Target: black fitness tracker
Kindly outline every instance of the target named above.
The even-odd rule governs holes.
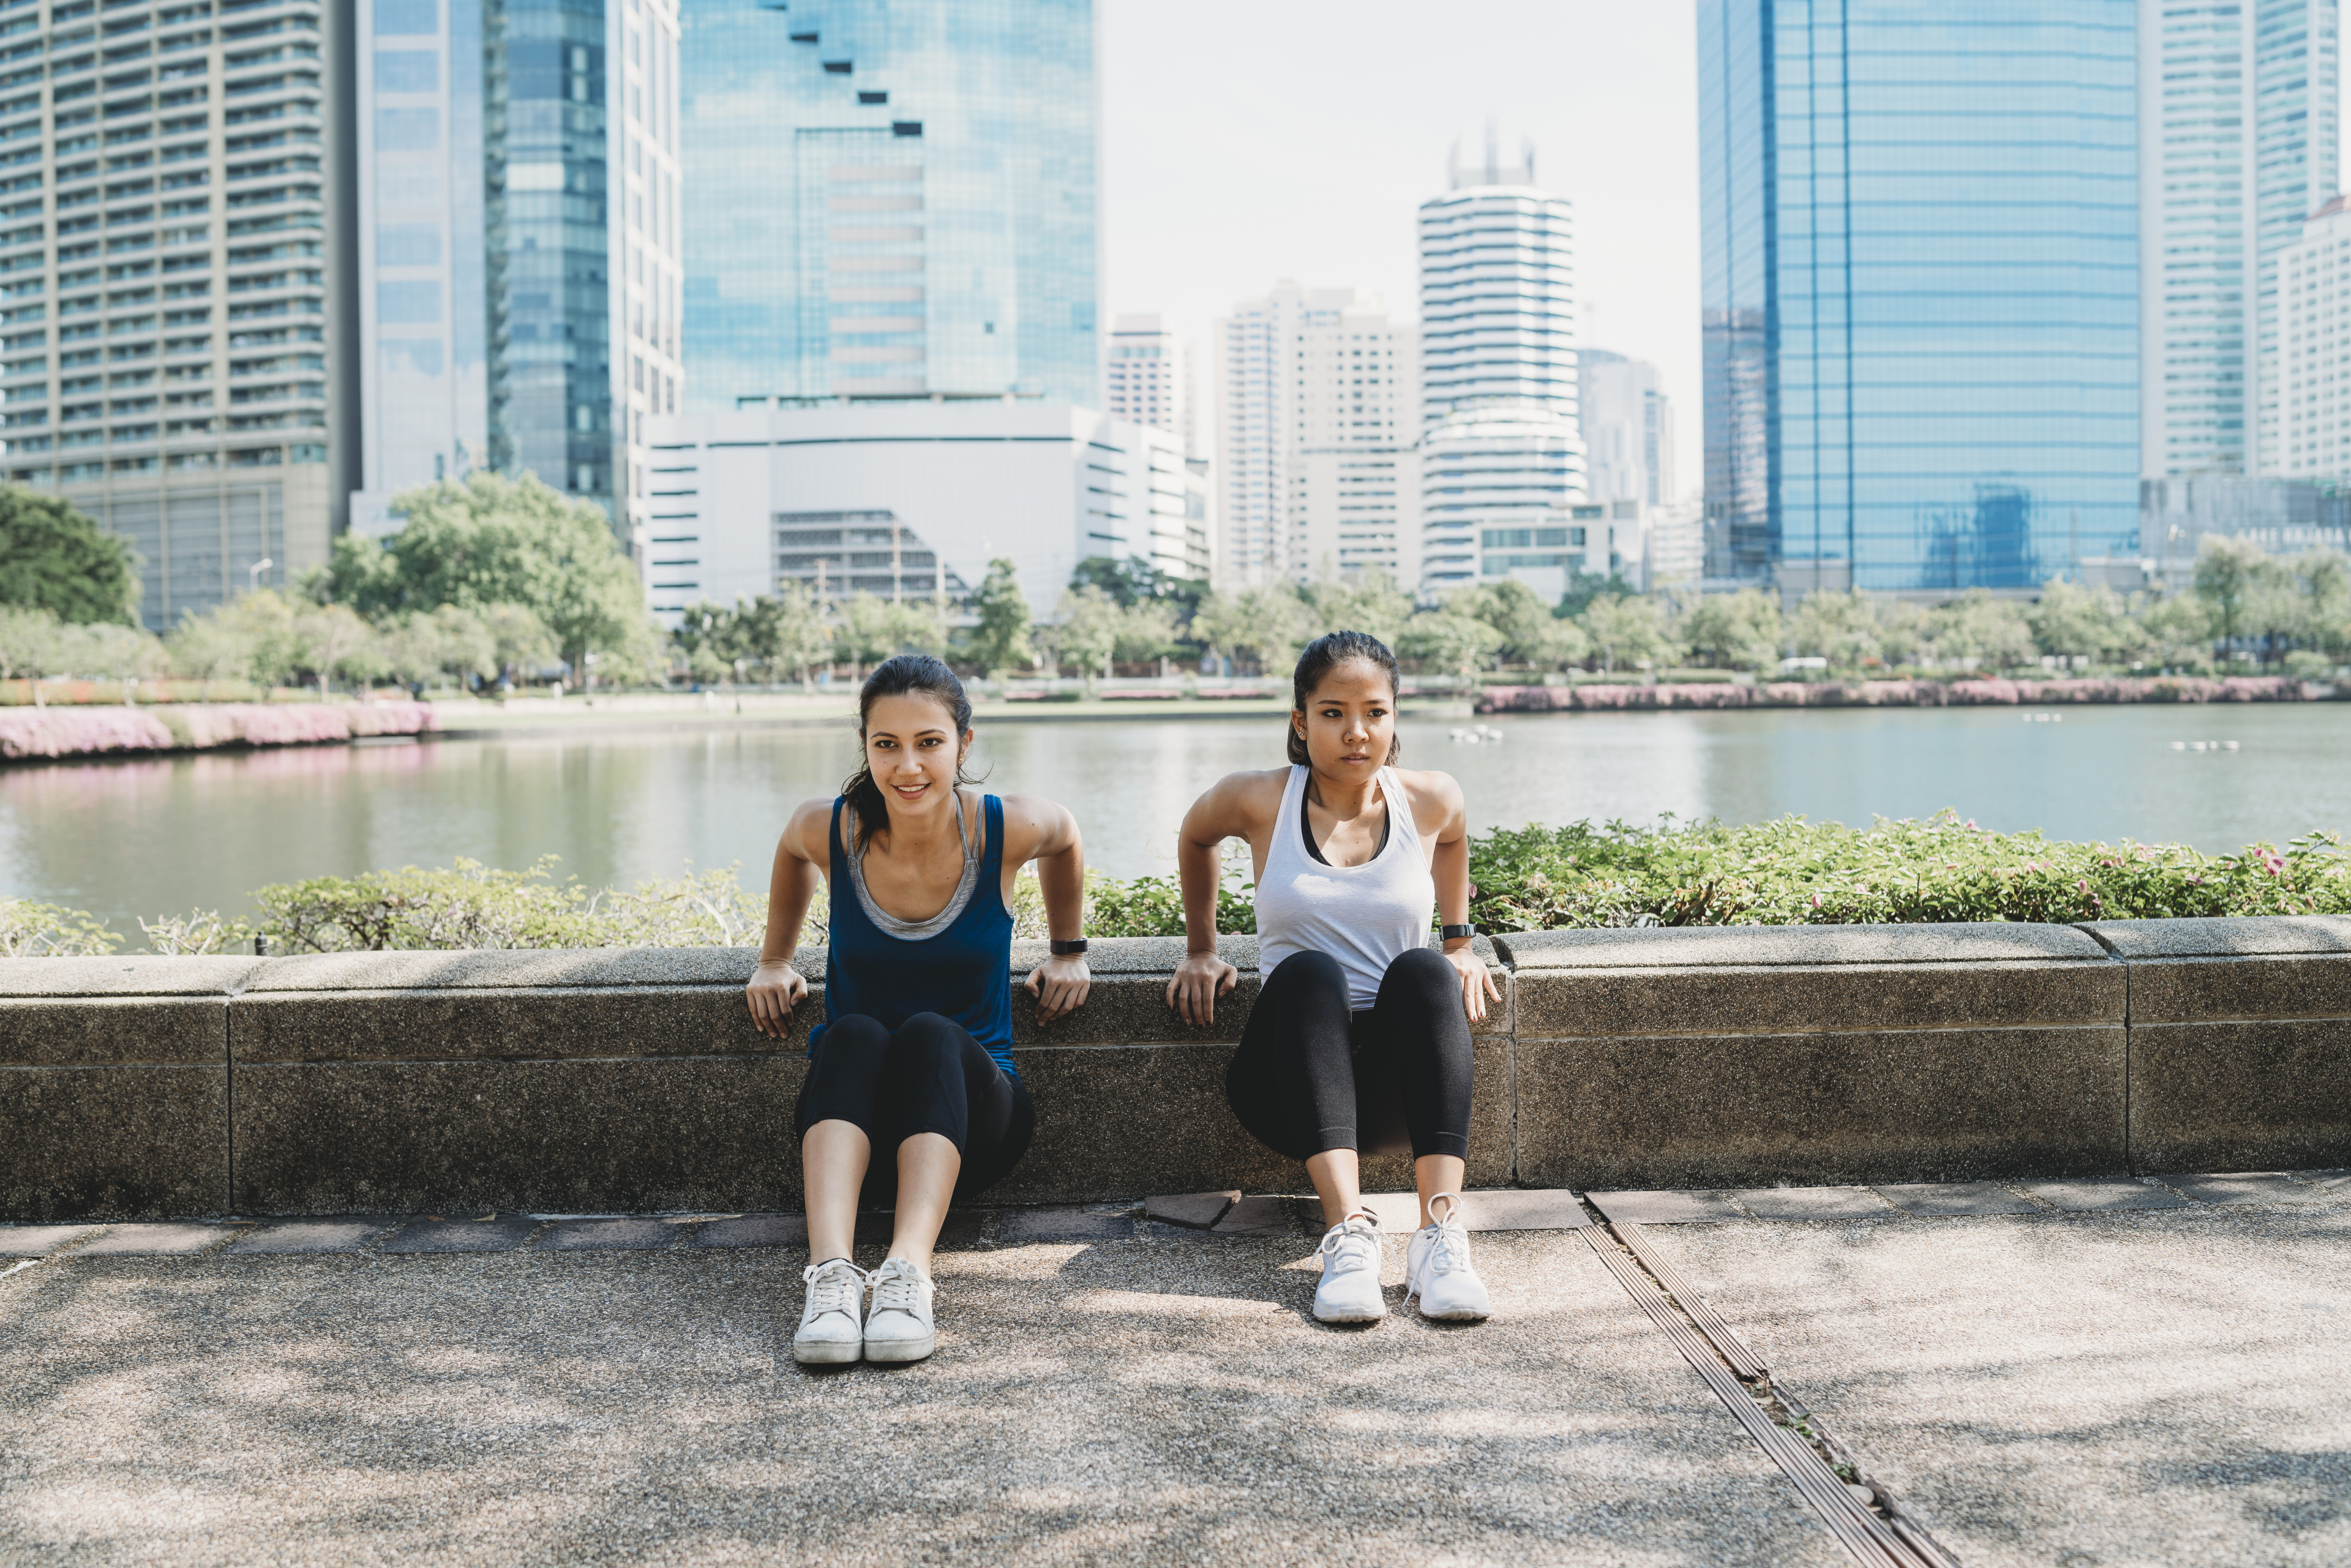
[[[1088,943],[1084,937],[1070,940],[1052,939],[1050,944],[1051,955],[1056,956],[1081,955],[1088,950]]]
[[[1468,924],[1459,925],[1445,925],[1440,927],[1440,940],[1446,940],[1475,936],[1475,925]]]

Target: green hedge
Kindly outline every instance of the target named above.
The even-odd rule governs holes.
[[[1982,830],[1947,812],[1928,820],[1879,821],[1866,831],[1787,819],[1739,828],[1708,822],[1641,829],[1619,822],[1493,831],[1471,840],[1472,918],[1483,931],[1666,925],[1965,922],[2067,923],[2097,919],[2351,913],[2351,862],[2337,833],[2310,832],[2281,850],[2259,843],[2232,855],[2208,855],[2183,845],[2075,843]],[[259,915],[249,922],[206,912],[140,922],[152,953],[249,952],[259,936],[274,954],[358,950],[757,945],[764,926],[765,896],[744,891],[732,867],[596,892],[557,878],[553,856],[526,872],[503,872],[461,859],[452,869],[389,871],[271,885],[254,894]],[[1089,876],[1090,936],[1179,936],[1185,931],[1180,891],[1174,877],[1114,878]],[[120,952],[125,939],[83,913],[0,898],[0,956]],[[1254,932],[1252,889],[1228,875],[1218,890],[1218,930]],[[1042,902],[1032,875],[1016,882],[1015,929],[1025,937],[1045,935]],[[824,940],[821,898],[802,936],[811,945]]]

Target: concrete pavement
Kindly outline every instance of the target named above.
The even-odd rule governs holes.
[[[1843,1550],[1574,1231],[1522,1229],[1477,1237],[1497,1316],[1475,1328],[1394,1317],[1367,1332],[1324,1329],[1305,1313],[1315,1273],[1311,1229],[1279,1201],[1252,1200],[1238,1235],[1205,1234],[1109,1213],[1007,1211],[959,1220],[939,1260],[941,1351],[920,1366],[807,1374],[789,1360],[803,1255],[788,1223],[350,1222],[266,1234],[228,1227],[1,1228],[0,1322],[0,1563],[735,1561],[1043,1563],[1844,1563]],[[2351,1189],[2323,1173],[2263,1183],[1792,1189],[1687,1195],[1595,1195],[1604,1211],[1647,1209],[1645,1233],[1844,1444],[1968,1564],[2351,1562],[2351,1357],[2343,1339]]]

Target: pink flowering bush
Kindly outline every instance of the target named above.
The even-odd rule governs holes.
[[[1754,684],[1597,684],[1576,686],[1489,686],[1477,701],[1480,712],[1703,710],[1771,707],[1999,706],[2081,704],[2302,701],[2306,695],[2302,681],[2289,676],[2232,676],[2220,679],[2168,676],[2039,680],[1989,679],[1782,682]]]
[[[55,758],[85,754],[168,749],[178,744],[169,728],[157,717],[141,709],[122,707],[91,707],[84,708],[15,708],[0,711],[0,758]]]

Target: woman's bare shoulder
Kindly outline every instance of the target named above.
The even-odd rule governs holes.
[[[1464,810],[1464,797],[1459,784],[1451,774],[1436,770],[1411,770],[1397,768],[1396,775],[1412,803],[1416,821],[1424,826],[1441,825]]]
[[[801,858],[822,863],[829,856],[828,838],[834,799],[827,797],[806,800],[794,808],[784,831],[784,843]]]

